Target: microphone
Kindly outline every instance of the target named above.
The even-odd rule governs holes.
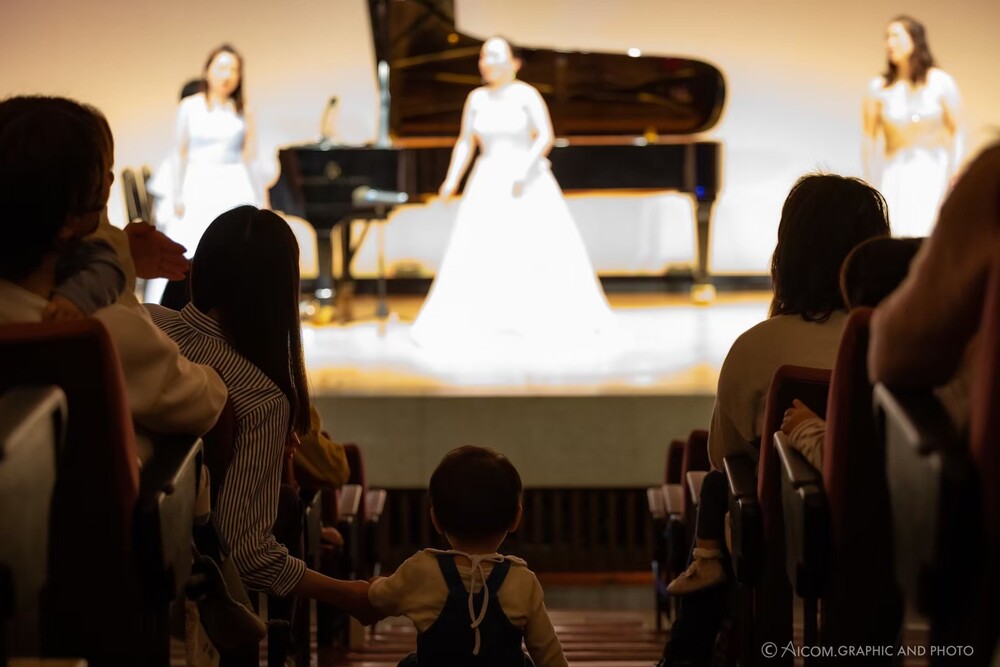
[[[359,186],[352,191],[352,203],[355,207],[362,208],[381,205],[386,206],[392,206],[404,204],[408,202],[408,194],[404,192],[381,190],[376,189],[366,186]]]
[[[321,117],[320,128],[320,136],[317,143],[324,146],[332,145],[332,140],[328,133],[329,118],[332,111],[338,102],[338,96],[331,96],[327,102]]]

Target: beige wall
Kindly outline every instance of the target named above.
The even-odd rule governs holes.
[[[462,28],[470,33],[500,32],[526,45],[616,51],[637,47],[648,53],[689,55],[713,62],[725,72],[729,85],[729,105],[714,135],[726,143],[727,211],[721,211],[715,234],[714,263],[719,270],[762,269],[773,241],[777,206],[796,174],[815,168],[859,174],[859,109],[866,82],[881,67],[883,22],[897,12],[907,11],[925,21],[936,57],[957,79],[965,98],[971,147],[984,143],[998,119],[1000,95],[996,72],[1000,57],[1000,3],[989,0],[963,2],[858,0],[824,3],[807,0],[719,0],[715,2],[668,2],[664,0],[457,0]],[[340,133],[343,140],[364,141],[375,133],[375,99],[366,0],[85,0],[5,0],[0,15],[0,95],[23,93],[66,94],[92,103],[105,110],[116,132],[118,165],[157,164],[169,147],[176,96],[182,82],[199,74],[207,50],[225,40],[233,43],[245,54],[248,102],[256,116],[265,171],[273,171],[276,146],[314,138],[325,99],[333,93],[341,97]],[[120,216],[120,198],[114,198],[113,218]]]

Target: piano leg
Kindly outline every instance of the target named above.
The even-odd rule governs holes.
[[[714,201],[698,201],[696,210],[697,226],[697,251],[696,264],[693,277],[696,284],[710,283],[708,273],[709,249],[711,226],[711,214]]]
[[[354,282],[351,270],[351,266],[356,248],[352,245],[351,230],[352,218],[343,220],[331,229],[317,229],[318,274],[316,282],[315,296],[321,305],[334,307],[338,320],[344,322],[352,320],[351,303],[354,293]],[[340,236],[340,275],[335,279],[333,269],[333,235],[339,230]]]
[[[315,295],[317,300],[323,305],[328,305],[332,304],[334,292],[334,285],[332,261],[332,229],[316,229],[318,261],[318,272]]]
[[[699,304],[707,304],[714,301],[716,295],[714,286],[711,281],[708,270],[711,232],[712,208],[715,201],[699,201],[696,208],[697,238],[697,251],[696,263],[693,275],[694,283],[691,290],[692,301]]]
[[[338,321],[345,323],[353,320],[352,303],[355,286],[351,269],[355,248],[352,242],[352,229],[353,217],[341,221],[338,226],[341,233],[340,245],[341,257],[340,275],[336,281],[335,288],[334,305]]]

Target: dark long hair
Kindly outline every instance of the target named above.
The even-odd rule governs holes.
[[[234,348],[257,367],[281,389],[291,404],[289,429],[303,435],[309,428],[309,400],[304,368],[298,306],[299,290],[299,250],[294,235],[284,220],[271,211],[249,206],[241,206],[219,215],[206,230],[199,243],[192,263],[191,286],[193,304],[204,313],[214,311]]]
[[[855,246],[869,238],[889,235],[890,231],[885,200],[879,192],[859,179],[832,175],[811,174],[800,178],[792,188],[783,205],[778,231],[778,237],[771,264],[771,277],[775,288],[769,316],[796,314],[808,321],[826,321],[832,313],[845,307],[839,285],[840,270],[844,259]]]
[[[929,69],[935,66],[935,62],[928,45],[925,28],[922,23],[907,15],[899,15],[891,20],[888,24],[897,23],[902,25],[910,37],[913,43],[913,49],[909,61],[911,82],[918,84],[925,83]],[[886,69],[882,74],[886,87],[898,81],[898,68],[888,57]]]
[[[208,91],[207,72],[212,62],[218,54],[228,53],[234,56],[238,62],[238,70],[239,82],[237,86],[230,97],[233,101],[238,114],[242,115],[244,108],[243,86],[244,66],[244,60],[241,54],[230,44],[224,43],[214,49],[210,52],[203,68],[203,72],[198,91],[204,93]]]

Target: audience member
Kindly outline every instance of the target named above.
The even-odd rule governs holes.
[[[846,257],[841,273],[841,292],[848,308],[875,307],[901,284],[907,273],[910,264],[920,247],[922,239],[877,237],[861,243]],[[786,410],[781,428],[789,437],[790,445],[801,452],[816,469],[823,470],[823,447],[826,429],[826,422],[799,400],[795,398],[792,408]]]
[[[393,615],[406,615],[418,629],[417,650],[399,665],[465,665],[472,664],[511,665],[533,664],[539,667],[556,667],[568,665],[544,604],[541,585],[522,559],[497,553],[507,534],[517,528],[522,515],[522,487],[519,473],[506,457],[489,449],[467,446],[449,452],[434,471],[429,486],[431,519],[435,529],[446,537],[451,550],[425,549],[406,560],[392,576],[367,582],[343,582],[338,603],[369,619]],[[523,655],[522,640],[529,652],[532,663]]]
[[[154,320],[180,347],[187,357],[216,368],[228,388],[237,421],[235,450],[218,498],[216,513],[221,532],[228,542],[243,582],[250,588],[284,596],[294,591],[307,566],[300,560],[289,557],[288,550],[274,539],[273,532],[286,441],[293,435],[305,434],[309,427],[309,409],[297,309],[298,267],[297,245],[287,224],[276,214],[245,205],[222,214],[206,229],[194,258],[191,271],[192,301],[179,312],[160,306],[148,306]]]
[[[728,492],[722,460],[729,455],[746,454],[757,460],[767,391],[777,367],[788,364],[819,368],[832,368],[847,312],[839,287],[840,268],[849,251],[864,240],[890,234],[883,196],[860,180],[833,175],[808,175],[795,183],[784,203],[771,268],[774,291],[769,318],[743,333],[733,344],[722,367],[709,434],[709,454],[714,469],[704,479],[698,510],[695,542],[690,567],[670,584],[668,590],[674,595],[700,594],[683,597],[661,665],[687,660],[706,665],[727,605],[726,589],[719,586],[727,581],[724,545],[724,524]]]
[[[407,615],[418,629],[417,652],[403,661],[402,665],[445,664],[524,664],[522,639],[536,667],[566,666],[566,659],[544,605],[542,587],[522,559],[497,553],[508,533],[516,530],[522,515],[522,484],[517,470],[505,456],[489,449],[465,445],[446,454],[432,475],[429,486],[432,524],[448,540],[451,550],[425,549],[405,561],[391,577],[374,579],[368,592],[369,601],[383,615]]]
[[[42,314],[44,320],[58,320],[88,317],[97,310],[116,301],[125,286],[125,276],[114,250],[107,241],[87,237],[67,248],[60,256],[56,269],[56,279],[58,284]],[[93,108],[60,98],[51,98],[49,104],[62,105],[65,113],[78,115],[91,133],[90,139],[101,149],[99,163],[104,184],[109,190],[113,177],[113,155],[105,149],[104,141],[96,122],[97,111]],[[38,101],[34,97],[16,97],[6,100],[3,109],[4,119],[11,119],[31,111]]]
[[[57,285],[57,268],[60,258],[84,237],[95,231],[107,201],[111,181],[103,154],[104,149],[93,129],[93,116],[85,107],[61,98],[23,97],[0,101],[0,224],[5,224],[6,240],[0,249],[0,322],[39,322]],[[187,362],[174,343],[155,327],[144,310],[115,304],[97,310],[93,315],[107,327],[121,360],[129,404],[136,422],[154,431],[202,434],[213,426],[226,400],[226,389],[213,369]]]
[[[244,586],[280,597],[295,595],[346,606],[345,610],[364,619],[371,617],[369,608],[357,608],[353,599],[343,597],[344,588],[360,582],[339,582],[311,570],[275,537],[285,458],[310,428],[310,409],[303,362],[298,306],[299,282],[298,246],[288,224],[272,212],[245,205],[223,213],[206,229],[193,259],[191,273],[192,301],[179,312],[160,306],[148,306],[154,320],[180,347],[189,358],[216,368],[228,388],[237,421],[233,456],[217,499],[216,516],[222,537],[226,540]],[[255,646],[234,655],[227,654],[224,661],[241,660],[244,653],[255,654]]]
[[[135,307],[140,304],[135,296],[136,278],[183,278],[189,264],[183,255],[184,248],[147,224],[131,223],[122,231],[109,223],[106,206],[102,211],[97,230],[61,257],[57,273],[59,285],[45,313],[46,319],[52,319],[88,316],[100,307],[119,301],[124,305]],[[114,147],[113,134],[105,116],[97,109],[88,105],[71,105],[66,108],[71,112],[81,112],[80,106],[90,114],[87,119],[100,143],[102,164],[106,166],[107,177],[113,181]]]
[[[343,446],[332,440],[324,430],[320,416],[314,405],[310,405],[310,427],[308,432],[301,437],[294,458],[295,471],[302,474],[314,486],[328,486],[339,487],[347,482],[351,472]]]
[[[793,186],[783,206],[771,268],[774,293],[769,318],[740,335],[731,348],[721,369],[716,402],[709,433],[709,454],[714,469],[721,470],[724,457],[735,454],[747,454],[756,459],[766,397],[772,376],[778,367],[789,364],[819,368],[832,368],[846,316],[845,306],[839,287],[840,270],[844,259],[855,246],[866,239],[889,234],[885,203],[879,192],[859,180],[833,175],[811,175],[802,178]]]

